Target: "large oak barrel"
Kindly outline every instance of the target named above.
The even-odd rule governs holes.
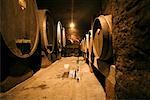
[[[57,47],[57,51],[58,50],[57,54],[57,58],[60,59],[61,58],[61,54],[63,45],[62,38],[62,27],[63,29],[61,22],[59,20],[57,23],[57,45],[56,43]]]
[[[85,38],[83,38],[80,44],[81,51],[85,53],[86,51],[86,43]]]
[[[91,55],[93,43],[93,31],[91,30],[90,29],[88,33],[89,35],[89,52]]]
[[[87,52],[86,46],[86,42],[85,38],[83,38],[80,44],[80,48],[82,52],[82,56],[83,56],[85,60],[86,57],[86,50]]]
[[[66,46],[66,37],[65,28],[63,26],[62,31],[62,53],[61,51],[62,55],[62,56],[66,56],[66,52],[67,54],[66,49],[67,51]]]
[[[86,63],[89,63],[89,34],[84,35],[87,37],[85,37],[86,39]]]
[[[23,75],[26,71],[32,69],[35,73],[40,67],[41,53],[39,39],[39,27],[38,22],[37,9],[36,2],[33,0],[1,0],[1,31],[1,37],[2,35],[1,43],[3,44],[4,48],[0,48],[2,49],[2,52],[0,53],[4,53],[5,57],[3,55],[1,60],[5,62],[1,65],[1,69],[7,69],[5,70],[1,70],[4,71],[5,75],[2,74],[1,77],[1,81],[3,81],[8,75],[13,76],[18,76]]]
[[[63,28],[61,23],[62,22],[58,21],[57,26],[57,45],[60,52],[62,49],[62,28]]]
[[[53,16],[47,9],[43,9],[45,10],[38,10],[39,20],[40,32],[41,36],[42,52],[42,67],[45,66],[50,65],[55,59],[54,48],[55,50],[55,38],[56,40],[55,28]]]
[[[89,38],[90,34],[86,34],[86,49],[89,50]]]
[[[52,15],[49,11],[45,9],[46,10],[38,10],[39,20],[40,29],[41,37],[42,48],[45,52],[50,53],[52,53],[54,51],[55,43],[55,36],[56,38],[55,31],[54,20]]]
[[[100,59],[101,60],[108,60],[112,55],[112,46],[111,41],[112,43],[111,38],[111,26],[109,25],[107,20],[105,16],[101,15],[102,16],[97,17],[94,22],[93,27],[93,34],[94,38],[93,43],[93,50],[95,57]]]
[[[108,29],[109,33],[109,35],[108,42],[109,48],[107,54],[108,55],[106,55],[104,60],[107,60],[113,56],[113,52],[112,41],[112,15],[105,15],[104,17],[109,27],[109,31]]]
[[[93,35],[92,30],[89,30],[88,35],[89,33],[89,64],[93,63],[92,62],[91,57],[93,46]]]
[[[62,46],[65,47],[66,45],[66,37],[65,28],[63,26],[62,31]]]

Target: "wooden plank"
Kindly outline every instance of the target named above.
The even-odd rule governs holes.
[[[73,69],[77,67],[76,61],[77,59],[77,57],[66,57],[68,58],[63,58],[57,61],[48,67],[46,68],[44,68],[37,72],[34,76],[22,83],[18,85],[9,91],[0,95],[0,100],[32,100],[57,100],[105,100],[106,98],[105,92],[104,91],[101,85],[97,80],[93,73],[91,73],[87,64],[82,60],[80,60],[79,64],[80,66],[80,81],[75,80],[77,79],[67,78],[62,78],[62,74],[63,75],[65,71],[64,66],[64,64],[68,64],[70,65],[70,69]],[[83,59],[83,58],[80,57],[80,59]]]

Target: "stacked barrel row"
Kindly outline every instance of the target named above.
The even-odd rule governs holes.
[[[65,45],[65,28],[63,28],[60,21],[55,25],[55,22],[51,13],[47,10],[38,10],[35,0],[0,0],[0,33],[1,41],[0,45],[1,51],[0,78],[0,91],[2,92],[7,90],[19,83],[30,77],[37,71],[41,68],[41,61],[43,64],[43,59],[47,59],[48,63],[44,63],[47,67],[50,63],[61,57],[61,53],[62,49]]]
[[[41,39],[42,55],[42,67],[45,66],[49,65],[50,64],[56,60],[56,59],[60,59],[62,54],[62,48],[66,46],[66,42],[65,29],[62,25],[60,21],[59,20],[55,26],[55,23],[52,15],[48,10],[44,9],[46,10],[38,10],[40,30]]]
[[[82,40],[81,43],[81,49],[83,53],[84,51],[84,56],[87,60],[90,66],[92,63],[94,66],[98,68],[97,61],[98,60],[105,61],[109,60],[112,56],[112,26],[111,17],[113,16],[109,15],[105,15],[107,16],[101,15],[99,17],[95,18],[94,22],[93,22],[91,30],[89,30],[89,31]]]
[[[100,15],[100,16],[95,18],[93,23],[92,26],[91,30],[86,34],[84,39],[82,40],[81,45],[81,49],[84,53],[84,58],[85,56],[86,61],[89,65],[89,67],[90,71],[94,73],[99,81],[103,87],[105,91],[106,95],[106,98],[109,99],[115,98],[115,91],[114,93],[115,85],[115,65],[111,65],[113,64],[113,56],[112,39],[112,16],[110,15]]]

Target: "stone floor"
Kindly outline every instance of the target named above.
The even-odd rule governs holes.
[[[5,93],[1,93],[0,96],[0,100],[104,100],[106,99],[106,95],[101,85],[96,78],[93,73],[91,73],[88,66],[85,62],[81,56],[79,59],[79,64],[78,64],[77,63],[77,57],[65,57],[67,58],[63,58],[55,62],[51,65],[49,67],[43,68],[39,71],[32,77],[23,82]],[[64,73],[68,71],[66,70],[74,70],[77,68],[77,64],[79,66],[80,72],[79,70],[80,78],[79,82],[76,78],[69,77],[67,74],[64,78]],[[64,66],[64,64],[69,64],[69,69],[65,69]]]

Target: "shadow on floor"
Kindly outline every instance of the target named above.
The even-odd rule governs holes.
[[[97,79],[101,84],[104,89],[105,92],[105,87],[106,83],[105,83],[110,71],[110,66],[113,62],[113,59],[112,58],[107,61],[102,61],[98,59],[97,62],[98,68],[96,68],[93,64],[92,62],[91,65],[93,72],[95,75]],[[87,64],[88,63],[90,62],[86,60]]]
[[[93,65],[91,65],[94,73],[97,79],[101,84],[104,89],[105,92],[105,83],[106,77]]]

